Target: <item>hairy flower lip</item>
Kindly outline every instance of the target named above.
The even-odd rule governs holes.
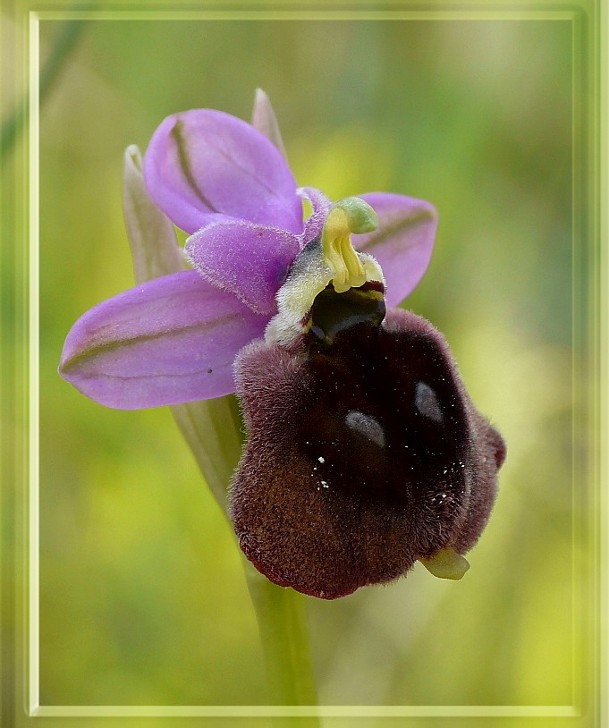
[[[325,585],[323,589],[317,589],[307,585],[296,584],[290,575],[276,571],[268,567],[263,560],[257,558],[257,552],[255,546],[251,546],[246,538],[239,538],[239,546],[245,556],[256,569],[272,582],[278,586],[285,588],[292,588],[306,596],[317,598],[329,601],[349,596],[356,592],[358,589],[370,585],[368,582],[354,583],[348,590],[337,588],[333,588],[332,584]]]
[[[419,559],[437,577],[455,579],[464,575],[468,565],[462,555],[474,545],[486,524],[495,497],[497,465],[506,449],[500,436],[475,408],[463,386],[445,340],[430,323],[406,310],[390,309],[381,327],[382,339],[368,338],[369,326],[355,325],[333,353],[309,351],[294,354],[280,345],[266,341],[253,342],[240,353],[236,362],[237,394],[241,402],[248,439],[230,489],[230,512],[242,550],[257,569],[273,582],[319,598],[332,599],[347,596],[363,586],[390,582],[406,574]],[[356,411],[375,422],[383,435],[364,447],[359,424],[354,435],[349,432],[349,414]],[[438,401],[417,399],[415,383],[425,381]],[[342,356],[354,341],[359,342],[351,365]],[[364,468],[359,458],[372,458]]]

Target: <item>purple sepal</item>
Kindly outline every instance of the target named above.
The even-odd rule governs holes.
[[[352,236],[355,250],[373,255],[382,267],[387,283],[386,299],[388,306],[396,306],[415,288],[428,266],[431,256],[437,224],[437,214],[435,208],[426,201],[396,194],[375,192],[358,195],[374,208],[380,224],[374,232]]]
[[[231,292],[257,313],[270,315],[276,311],[275,294],[284,281],[289,266],[300,250],[300,244],[297,236],[284,230],[236,220],[231,220],[209,225],[196,232],[187,241],[185,248],[187,256],[200,275],[214,285]]]
[[[105,406],[121,409],[135,409],[174,404],[222,396],[234,391],[232,364],[237,353],[246,343],[263,334],[268,318],[256,314],[232,295],[211,286],[194,271],[185,271],[159,278],[135,287],[96,306],[83,315],[74,325],[66,338],[60,364],[60,374],[82,393]]]
[[[275,226],[298,234],[302,229],[302,208],[293,177],[285,160],[271,141],[247,123],[223,112],[207,109],[196,109],[167,117],[153,134],[144,158],[144,176],[149,196],[177,226],[191,233],[221,217],[233,217],[264,225]]]

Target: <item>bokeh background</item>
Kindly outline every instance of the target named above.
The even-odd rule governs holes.
[[[436,580],[419,565],[405,579],[329,603],[306,598],[320,700],[323,704],[544,706],[570,705],[578,693],[586,599],[586,432],[580,380],[586,364],[573,342],[573,324],[582,337],[585,286],[572,210],[572,24],[567,20],[261,20],[84,21],[80,40],[42,111],[40,140],[41,524],[40,601],[40,684],[42,705],[265,705],[265,681],[256,625],[232,537],[168,411],[114,412],[85,399],[56,375],[64,334],[82,311],[134,284],[120,203],[122,151],[130,143],[144,146],[165,115],[195,107],[214,107],[249,120],[255,87],[262,87],[272,98],[297,183],[317,186],[333,198],[374,190],[393,191],[432,200],[441,220],[429,272],[404,305],[431,320],[447,337],[475,403],[494,421],[509,445],[499,495],[489,527],[469,557],[471,569],[461,583]],[[62,30],[60,21],[41,22],[42,61]]]

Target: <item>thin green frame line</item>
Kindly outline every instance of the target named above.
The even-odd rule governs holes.
[[[581,717],[581,712],[572,706],[458,706],[372,706],[366,705],[338,706],[263,706],[259,705],[247,706],[103,706],[41,706],[30,715],[40,717],[228,717],[248,717],[257,718],[274,717],[375,718],[398,718],[402,717],[417,718],[439,717],[452,718],[507,718],[511,717],[554,718],[574,718]]]
[[[577,11],[560,10],[532,11],[521,10],[483,11],[456,11],[438,10],[418,11],[396,10],[377,11],[363,10],[313,10],[312,11],[285,9],[270,11],[265,10],[255,11],[137,11],[128,10],[122,11],[39,11],[35,13],[40,21],[61,20],[104,21],[108,20],[131,21],[145,21],[240,20],[258,20],[265,21],[288,20],[292,21],[307,20],[327,21],[334,20],[366,21],[375,20],[445,20],[449,21],[460,20],[464,21],[513,20],[570,20]]]
[[[39,125],[40,115],[39,92],[39,22],[35,14],[30,14],[28,31],[29,117],[28,133],[29,155],[28,163],[29,185],[29,300],[29,362],[30,372],[29,401],[29,469],[28,526],[29,556],[28,591],[29,628],[28,641],[28,701],[30,713],[39,705],[39,648],[40,626],[39,579],[40,519],[39,496],[40,475],[39,460],[40,425],[39,416],[40,390],[38,378],[39,366],[39,215]]]
[[[601,202],[598,222],[600,233],[600,289],[599,293],[600,311],[599,373],[600,417],[599,430],[601,438],[606,437],[609,432],[609,242],[609,133],[609,5],[601,2],[599,26],[599,62],[600,68],[598,82],[599,93],[598,110],[599,127],[597,131],[600,155],[599,162],[599,198]],[[609,448],[606,441],[601,440],[599,451],[600,501],[600,602],[609,607]],[[609,725],[609,646],[609,609],[605,608],[600,616],[600,703],[599,707],[601,720]]]

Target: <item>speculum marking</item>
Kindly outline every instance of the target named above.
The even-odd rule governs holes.
[[[439,423],[443,421],[443,413],[437,396],[434,390],[424,382],[418,382],[415,391],[415,406],[419,413],[432,420]]]
[[[382,448],[385,447],[385,434],[383,428],[376,418],[357,410],[349,410],[345,418],[345,423],[350,429],[368,440],[373,442]]]

